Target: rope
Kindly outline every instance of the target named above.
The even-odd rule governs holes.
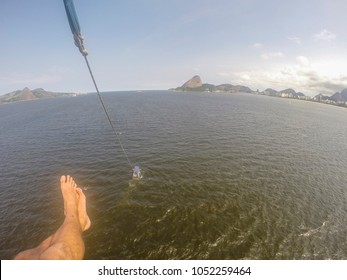
[[[74,5],[73,0],[64,0],[64,4],[71,31],[73,35],[75,44],[78,48],[81,53],[84,57],[90,74],[94,84],[96,90],[104,111],[111,126],[114,134],[116,137],[125,156],[131,168],[134,168],[125,150],[119,135],[116,130],[112,122],[101,95],[99,91],[90,66],[87,58],[88,52],[84,46],[83,41],[84,39],[81,33],[80,27]]]
[[[125,156],[132,169],[133,167],[133,166],[125,150],[119,135],[116,130],[113,123],[112,122],[103,100],[103,99],[100,93],[90,66],[86,55],[84,55],[85,60],[90,74],[94,84],[96,90],[100,101],[102,105],[103,109],[110,124],[112,128],[113,132],[116,137]]]

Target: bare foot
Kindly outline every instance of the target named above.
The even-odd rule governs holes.
[[[82,231],[84,231],[88,230],[91,224],[91,222],[87,213],[86,204],[86,198],[82,190],[82,189],[77,187],[76,190],[76,191],[78,195],[77,201],[78,207],[78,212],[80,225],[82,229]]]
[[[64,203],[64,212],[66,216],[67,217],[71,217],[75,218],[78,217],[78,206],[76,198],[76,184],[71,176],[67,175],[68,176],[61,176],[60,182],[61,184],[61,189],[63,197]]]

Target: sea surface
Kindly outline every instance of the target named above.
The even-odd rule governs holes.
[[[0,105],[0,259],[11,259],[19,251],[36,246],[59,227],[64,217],[59,181],[61,175],[70,174],[85,191],[92,227],[84,234],[86,249],[85,259],[330,259],[347,259],[347,109],[318,103],[246,94],[198,93],[181,93],[165,91],[103,93],[104,100],[132,164],[139,164],[143,171],[143,179],[136,181],[131,179],[131,169],[107,121],[97,96],[93,94],[75,97],[49,99]]]

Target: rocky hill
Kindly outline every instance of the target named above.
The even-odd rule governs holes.
[[[347,89],[342,90],[341,92],[337,92],[330,97],[329,99],[334,101],[337,102],[347,102]]]
[[[49,98],[65,96],[75,96],[78,94],[74,93],[61,93],[46,91],[44,89],[40,88],[32,90],[30,90],[30,89],[26,87],[22,90],[17,90],[6,94],[2,96],[0,96],[0,104],[3,103],[7,103],[21,101],[26,101],[39,99],[44,98]]]
[[[262,95],[276,96],[278,92],[276,90],[269,88],[267,88],[267,89],[260,93],[264,94]]]
[[[313,97],[314,100],[323,101],[332,101],[338,103],[340,103],[347,102],[347,89],[345,89],[340,92],[336,92],[336,93],[330,96],[325,95],[321,94],[321,93]]]
[[[197,88],[202,87],[202,81],[200,77],[200,76],[197,75],[195,76],[183,84],[181,88],[186,89],[193,89]]]
[[[320,93],[313,97],[313,100],[322,101],[329,100],[330,98],[330,97],[325,95],[321,93]]]
[[[217,85],[202,83],[200,76],[196,75],[181,86],[174,89],[176,91],[184,91],[182,92],[190,91],[211,92],[227,92],[231,93],[238,92],[242,92],[253,93],[254,91],[247,87],[246,86],[238,85],[225,84]]]
[[[296,98],[300,97],[304,97],[306,95],[301,92],[296,92],[294,89],[290,88],[279,91],[274,90],[274,89],[269,88],[260,93],[260,94],[272,96],[287,97]]]

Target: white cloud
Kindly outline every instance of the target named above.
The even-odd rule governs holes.
[[[226,72],[219,72],[218,75],[224,77],[229,77],[231,74],[232,73]]]
[[[272,66],[268,66],[256,69],[245,69],[241,71],[223,71],[218,74],[224,78],[227,77],[232,84],[240,84],[248,86],[254,90],[258,89],[263,90],[267,88],[272,88],[276,90],[282,90],[286,88],[292,88],[298,92],[302,92],[307,95],[313,96],[319,93],[330,95],[347,87],[347,74],[343,71],[345,68],[343,59],[340,64],[336,62],[327,63],[325,60],[321,61],[312,61],[305,56],[298,56],[293,62],[285,64],[277,64]]]
[[[289,40],[299,45],[301,45],[301,39],[297,37],[288,37],[288,41]]]
[[[263,53],[261,56],[262,59],[268,60],[272,58],[284,57],[282,56],[284,56],[282,52],[271,52],[267,53]]]
[[[271,73],[275,72],[277,75],[274,80],[277,83],[282,85],[282,88],[291,87],[298,91],[303,92],[308,95],[314,95],[320,93],[328,94],[332,94],[343,89],[347,87],[347,77],[340,74],[327,73],[322,71],[321,67],[317,64],[311,63],[305,56],[300,56],[296,59],[299,64],[289,64],[283,65],[276,69],[272,69]]]
[[[325,29],[322,30],[318,33],[313,35],[313,39],[314,38],[318,40],[329,41],[336,39],[336,34],[333,33]]]
[[[300,56],[296,57],[296,59],[299,63],[301,66],[309,66],[310,64],[310,62],[308,58],[304,56]]]
[[[251,78],[250,74],[246,73],[242,73],[240,76],[241,79],[245,81],[247,81],[251,80]]]
[[[254,43],[253,46],[254,48],[259,49],[263,47],[264,45],[261,43]]]

